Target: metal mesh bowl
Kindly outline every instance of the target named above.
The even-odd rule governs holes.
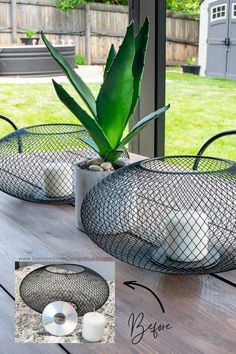
[[[88,133],[82,125],[64,124],[45,124],[18,129],[0,140],[0,190],[17,198],[33,202],[57,204],[63,204],[74,203],[74,164],[81,159],[87,157],[93,157],[96,153],[82,141],[80,138],[89,137]]]
[[[78,316],[83,316],[85,313],[97,310],[106,302],[109,296],[109,287],[105,279],[97,273],[91,269],[81,265],[69,264],[55,264],[41,267],[29,273],[22,281],[20,285],[20,295],[25,304],[37,312],[42,313],[45,307],[49,304],[56,301],[63,301],[73,304],[77,312]]]
[[[114,257],[139,267],[150,270],[171,273],[187,274],[210,273],[230,270],[236,268],[236,166],[233,162],[216,158],[188,156],[177,156],[151,159],[136,163],[115,172],[94,186],[87,195],[83,203],[81,216],[85,231],[96,244]]]

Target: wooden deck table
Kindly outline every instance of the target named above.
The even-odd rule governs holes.
[[[28,203],[14,198],[0,192],[0,353],[5,354],[15,353],[20,354],[61,354],[65,353],[82,354],[94,354],[99,353],[116,354],[147,354],[158,353],[193,354],[197,353],[212,354],[236,353],[236,271],[215,275],[187,276],[161,274],[143,270],[117,260],[107,254],[96,246],[85,233],[78,231],[75,226],[73,206],[58,206]],[[37,257],[45,259],[50,263],[55,260],[61,261],[65,256],[70,262],[89,259],[116,261],[116,344],[15,344],[14,339],[14,262],[20,260],[38,262]],[[168,324],[171,328],[158,332],[156,339],[150,329],[146,331],[140,343],[135,345],[131,343],[131,332],[128,326],[128,318],[133,312],[136,317],[140,312],[144,313],[143,325],[147,328],[149,324]],[[165,309],[164,314],[153,295],[145,289],[136,287],[134,291],[122,283],[131,280],[135,280],[149,288],[157,294]],[[135,330],[137,334],[140,328]]]

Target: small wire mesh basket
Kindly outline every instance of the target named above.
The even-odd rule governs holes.
[[[136,266],[150,270],[169,273],[188,274],[209,273],[227,271],[236,268],[236,164],[230,161],[216,158],[195,156],[172,156],[146,160],[136,163],[117,171],[100,182],[89,191],[82,205],[82,221],[85,231],[96,244],[112,256]]]
[[[1,119],[7,120],[16,131],[0,139],[0,190],[8,194],[20,199],[33,202],[55,204],[65,204],[74,203],[74,164],[83,158],[91,157],[95,157],[95,152],[80,139],[89,137],[88,133],[82,125],[74,124],[51,124],[37,125],[19,129],[6,117],[0,116]]]
[[[95,271],[83,265],[71,264],[54,264],[41,267],[29,273],[22,281],[20,285],[20,295],[25,304],[37,312],[42,313],[45,307],[49,304],[56,301],[62,301],[70,303],[74,306],[77,312],[78,316],[83,316],[85,313],[97,310],[105,304],[109,296],[109,286],[105,279]]]

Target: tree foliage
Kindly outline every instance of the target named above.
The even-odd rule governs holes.
[[[70,10],[68,9],[73,9],[75,6],[83,4],[90,2],[109,4],[124,5],[128,5],[128,0],[56,0],[56,3],[57,7],[63,11]]]
[[[200,1],[198,0],[167,0],[167,9],[176,12],[183,12],[187,14],[198,14],[200,9]]]
[[[199,11],[199,0],[167,0],[167,9],[175,12],[178,11],[183,12],[189,14],[197,14]],[[73,9],[76,5],[83,4],[90,2],[95,2],[109,4],[124,5],[128,5],[128,0],[56,0],[56,3],[57,7],[64,11],[71,9]]]

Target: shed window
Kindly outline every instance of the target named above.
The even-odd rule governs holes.
[[[211,21],[222,20],[222,19],[226,19],[226,17],[227,5],[225,4],[221,4],[223,5],[218,5],[211,8]],[[236,6],[236,3],[235,4]],[[235,9],[236,11],[236,8]]]
[[[232,6],[232,18],[236,18],[236,3],[233,3]]]

